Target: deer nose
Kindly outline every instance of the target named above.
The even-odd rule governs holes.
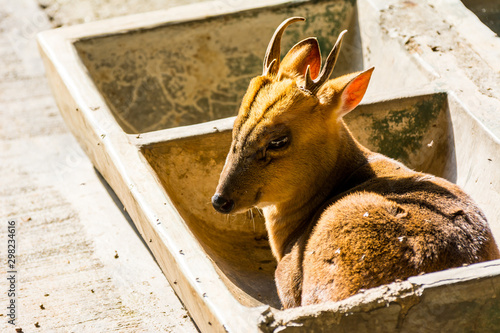
[[[233,210],[234,206],[234,201],[226,198],[221,195],[217,194],[215,194],[212,198],[212,204],[213,206],[218,212],[226,214],[230,213]]]

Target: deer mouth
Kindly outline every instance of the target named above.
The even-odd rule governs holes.
[[[255,203],[257,204],[259,201],[262,195],[262,193],[261,189],[259,189],[256,194],[254,200]]]

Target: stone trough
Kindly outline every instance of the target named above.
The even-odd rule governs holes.
[[[365,100],[346,120],[355,136],[368,147],[397,159],[416,169],[446,178],[462,186],[484,209],[496,239],[500,241],[500,159],[498,83],[485,87],[490,82],[498,82],[497,60],[489,56],[472,60],[476,71],[463,71],[460,59],[468,52],[477,55],[477,48],[468,35],[448,26],[446,43],[464,43],[464,50],[449,50],[436,38],[437,44],[427,47],[424,33],[405,32],[406,26],[398,17],[414,7],[408,19],[416,30],[428,28],[428,22],[450,8],[450,20],[469,19],[480,31],[490,31],[459,1],[437,1],[432,5],[402,1],[280,1],[210,2],[48,31],[39,35],[39,45],[53,91],[64,119],[97,169],[118,195],[169,281],[202,332],[332,332],[397,332],[492,331],[500,326],[500,260],[423,275],[363,292],[344,301],[281,311],[273,279],[275,266],[260,213],[256,210],[241,215],[227,216],[215,212],[210,203],[231,139],[231,129],[238,106],[250,78],[260,73],[263,54],[274,29],[287,16],[307,17],[307,22],[292,25],[284,36],[283,51],[307,36],[318,36],[322,52],[328,52],[340,31],[350,29],[334,76],[375,65],[376,71]],[[497,51],[495,38],[480,35],[493,42],[486,47]],[[482,72],[494,73],[480,81]]]

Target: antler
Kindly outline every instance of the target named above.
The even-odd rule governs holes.
[[[343,30],[340,34],[333,48],[328,56],[322,69],[318,76],[314,81],[311,77],[310,70],[309,66],[307,67],[305,75],[305,84],[304,88],[314,94],[318,91],[321,87],[329,78],[333,70],[338,57],[343,37],[347,30]]]
[[[280,58],[281,38],[284,31],[288,25],[297,21],[303,21],[306,19],[302,17],[291,17],[282,22],[278,27],[275,32],[270,41],[264,58],[263,69],[263,76],[277,73],[279,66],[280,62]]]

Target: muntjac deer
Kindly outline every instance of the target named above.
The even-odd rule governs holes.
[[[311,37],[297,43],[280,62],[280,41],[283,33],[288,24],[305,19],[294,17],[286,20],[278,27],[271,40],[264,59],[263,74],[251,80],[234,125],[232,143],[212,203],[216,210],[225,214],[243,212],[253,207],[261,208],[264,214],[272,252],[278,263],[275,276],[278,293],[284,308],[345,299],[359,291],[416,275],[498,258],[500,254],[483,213],[468,195],[457,186],[441,178],[411,170],[396,161],[367,149],[354,139],[341,118],[360,104],[374,68],[328,80],[337,59],[344,32],[340,36],[320,72],[321,60],[318,41]]]

